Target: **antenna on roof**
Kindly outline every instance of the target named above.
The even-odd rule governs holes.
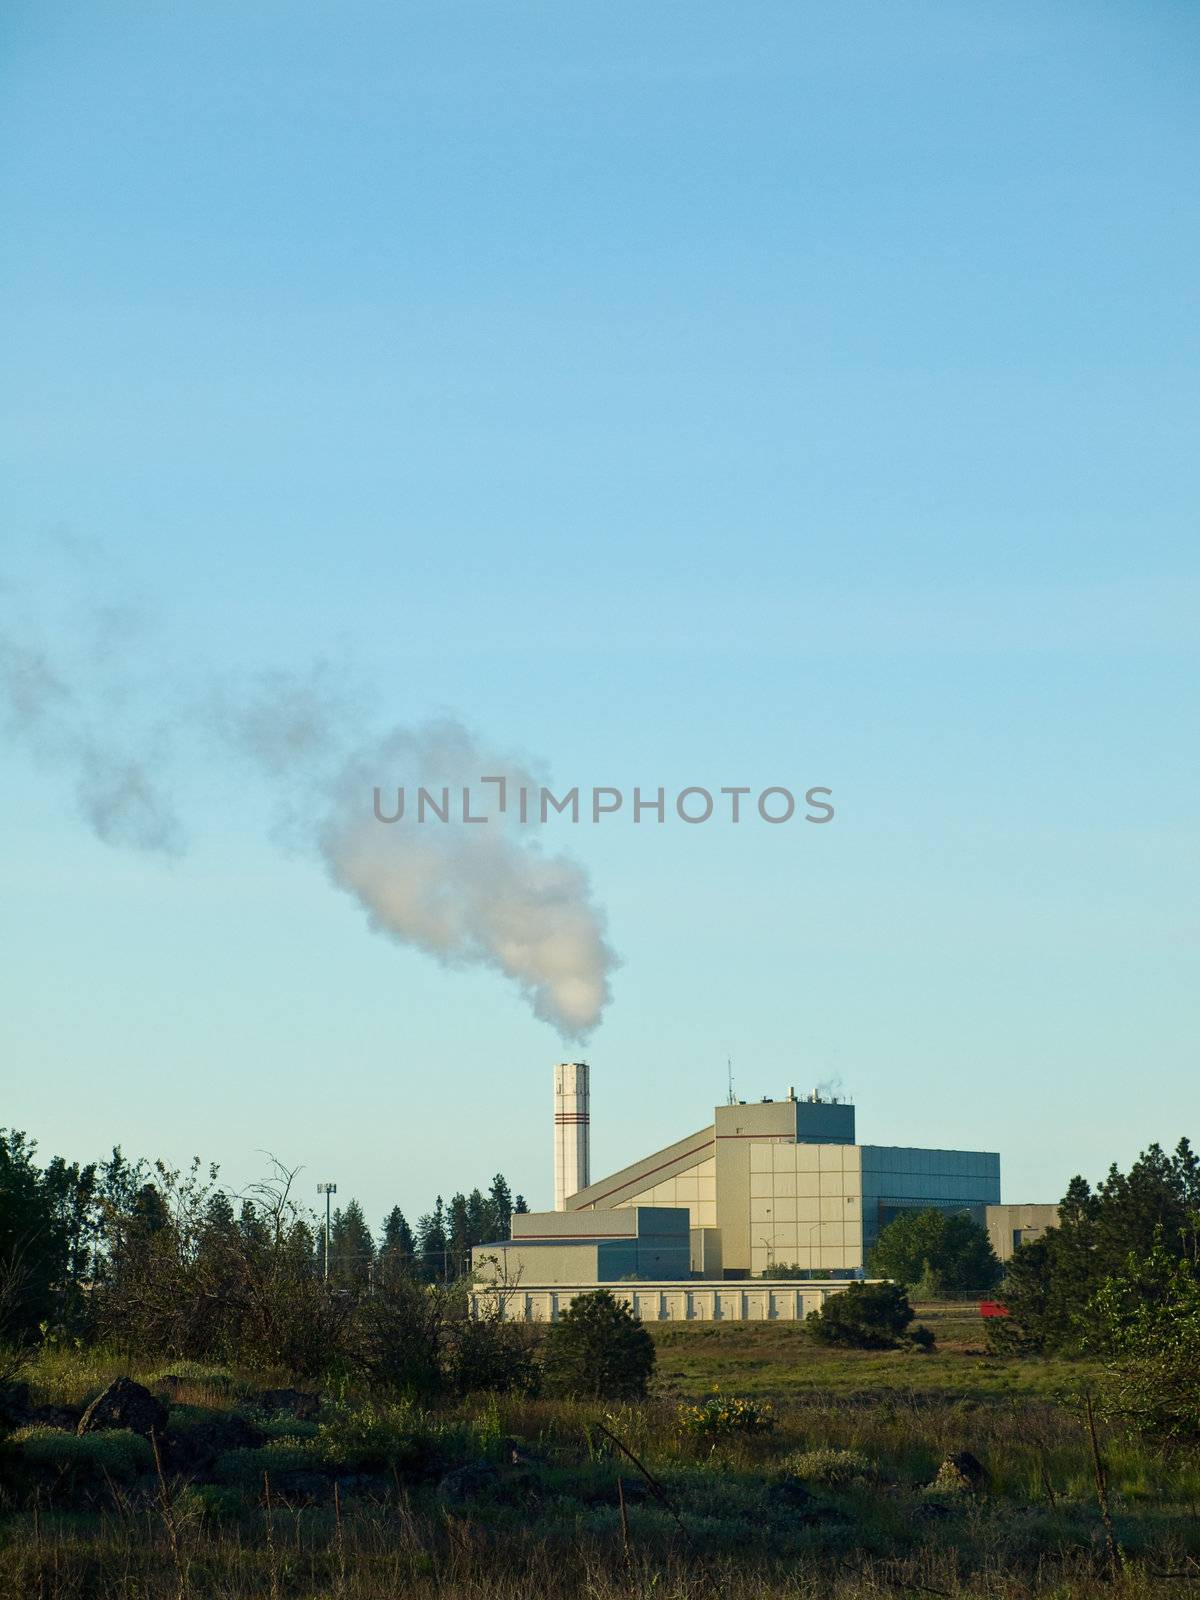
[[[728,1083],[727,1104],[731,1106],[737,1104],[735,1096],[731,1057],[727,1057]]]

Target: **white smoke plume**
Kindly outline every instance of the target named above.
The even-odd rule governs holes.
[[[0,721],[8,738],[26,749],[40,767],[64,774],[81,816],[104,843],[174,856],[182,852],[183,832],[173,801],[161,779],[170,730],[159,716],[146,717],[123,674],[117,634],[136,635],[135,620],[110,611],[94,611],[72,628],[73,650],[55,652],[32,622],[19,590],[5,584],[0,622]]]
[[[605,919],[583,867],[568,856],[543,852],[533,827],[515,822],[511,805],[501,814],[495,786],[483,787],[480,778],[504,776],[511,794],[523,786],[536,793],[539,781],[524,765],[486,750],[461,724],[450,718],[392,731],[357,748],[346,749],[345,706],[324,670],[302,681],[274,675],[247,697],[223,696],[215,721],[224,736],[274,778],[288,777],[284,792],[314,809],[310,821],[290,803],[287,836],[307,835],[335,885],[358,900],[373,930],[425,952],[449,967],[487,966],[515,982],[536,1015],[569,1040],[583,1040],[597,1025],[610,998],[610,976],[618,962],[605,937]],[[447,822],[414,819],[415,797],[420,785],[437,794],[447,787],[458,809]],[[372,798],[377,787],[392,795],[403,786],[409,799],[403,819],[389,825],[376,819]],[[484,823],[463,823],[460,799],[469,788],[473,814],[488,817]]]
[[[185,834],[167,783],[174,742],[205,740],[250,762],[274,799],[281,843],[316,854],[334,886],[356,899],[372,929],[454,968],[488,967],[515,983],[536,1015],[569,1040],[581,1041],[595,1029],[610,998],[610,977],[617,964],[586,870],[570,856],[543,851],[538,831],[482,800],[495,789],[479,787],[482,776],[506,776],[511,789],[540,786],[524,763],[489,751],[451,717],[365,737],[366,713],[339,668],[320,662],[306,675],[264,674],[247,690],[205,684],[174,694],[135,615],[91,603],[65,627],[34,629],[27,596],[10,584],[0,586],[0,718],[9,737],[25,747],[38,763],[64,775],[85,821],[104,843],[171,855],[181,854]],[[430,820],[381,823],[374,814],[374,789],[415,795],[418,786],[459,795],[470,786],[475,813],[489,815],[485,824]]]

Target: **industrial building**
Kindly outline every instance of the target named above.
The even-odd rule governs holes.
[[[993,1250],[1001,1262],[1008,1262],[1018,1248],[1043,1236],[1047,1229],[1057,1227],[1059,1218],[1058,1205],[1042,1204],[1010,1204],[989,1206],[986,1211],[985,1226]]]
[[[580,1288],[621,1284],[623,1297],[653,1317],[802,1315],[809,1300],[816,1305],[835,1285],[795,1279],[808,1273],[845,1281],[863,1277],[868,1254],[881,1229],[900,1212],[931,1207],[968,1212],[983,1226],[1000,1199],[1000,1159],[997,1153],[857,1144],[853,1104],[817,1094],[718,1105],[709,1124],[592,1183],[590,1179],[590,1071],[587,1063],[560,1063],[554,1074],[554,1140],[555,1212],[514,1216],[512,1238],[476,1246],[473,1263],[479,1280],[502,1289],[516,1316],[550,1316]],[[750,1279],[763,1281],[739,1294],[729,1284]],[[1009,1249],[1019,1223],[1008,1223]],[[771,1281],[785,1267],[789,1277]]]

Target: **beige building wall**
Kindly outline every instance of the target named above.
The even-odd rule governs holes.
[[[758,1276],[776,1267],[796,1265],[807,1270],[837,1268],[854,1271],[862,1266],[862,1204],[858,1146],[797,1144],[781,1134],[760,1139],[733,1134],[718,1138],[717,1152],[690,1168],[618,1203],[617,1209],[638,1204],[689,1208],[692,1229],[719,1229],[721,1270],[738,1269]],[[722,1172],[718,1210],[718,1162]]]
[[[691,1259],[691,1270],[699,1278],[709,1279],[721,1277],[723,1269],[722,1240],[719,1228],[713,1227],[694,1228],[690,1229]]]
[[[556,1237],[568,1240],[582,1236],[613,1237],[623,1235],[634,1237],[637,1231],[635,1219],[623,1211],[608,1209],[580,1212],[559,1212],[514,1213],[511,1219],[511,1239]]]
[[[519,1240],[488,1253],[486,1247],[476,1247],[473,1253],[473,1266],[484,1280],[495,1279],[514,1287],[529,1281],[541,1281],[548,1277],[559,1283],[574,1285],[595,1285],[598,1281],[598,1241],[568,1240],[550,1247],[532,1242],[523,1247]]]
[[[804,1270],[829,1269],[856,1270],[862,1267],[862,1190],[859,1146],[844,1144],[749,1143],[749,1197],[750,1267],[753,1274],[769,1274],[782,1266],[797,1266]]]
[[[693,1228],[712,1228],[717,1226],[716,1191],[716,1156],[709,1155],[706,1159],[699,1159],[696,1165],[686,1169],[618,1202],[616,1210],[637,1205],[654,1206],[688,1207]]]
[[[1044,1204],[1005,1204],[986,1206],[985,1223],[989,1240],[996,1255],[1002,1263],[1010,1260],[1019,1246],[1042,1236],[1047,1229],[1058,1226],[1058,1206]]]

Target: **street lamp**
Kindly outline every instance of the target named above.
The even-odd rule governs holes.
[[[317,1192],[319,1196],[324,1194],[326,1202],[326,1212],[324,1242],[324,1279],[328,1281],[329,1271],[330,1229],[331,1225],[330,1216],[331,1196],[337,1192],[337,1183],[317,1183]]]

